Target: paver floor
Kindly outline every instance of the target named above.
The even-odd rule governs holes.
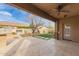
[[[79,50],[78,52],[79,48],[79,43],[71,42],[71,41],[57,40],[53,39],[47,40],[40,39],[32,37],[28,37],[24,38],[24,43],[23,41],[18,49],[17,48],[15,54],[12,55],[17,56],[71,56],[73,55],[76,56],[74,55],[78,56],[79,54]]]

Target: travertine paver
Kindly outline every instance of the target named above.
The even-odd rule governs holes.
[[[18,49],[17,48],[15,54],[12,55],[21,56],[65,56],[63,55],[67,56],[68,54],[68,56],[75,55],[79,55],[79,50],[78,52],[79,48],[79,43],[71,42],[71,41],[57,40],[53,39],[49,40],[44,40],[32,37],[28,37],[23,39],[25,40],[24,41]]]

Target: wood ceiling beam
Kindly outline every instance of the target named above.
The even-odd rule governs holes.
[[[57,19],[51,16],[42,10],[36,7],[30,3],[11,3],[10,5],[14,6],[18,8],[20,8],[24,10],[32,13],[44,18],[48,19],[52,21],[57,21]]]

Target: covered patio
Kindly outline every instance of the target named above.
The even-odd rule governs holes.
[[[34,14],[40,16],[49,20],[51,20],[55,22],[56,24],[55,23],[56,30],[55,28],[56,36],[55,34],[56,38],[56,39],[61,40],[66,39],[64,40],[69,40],[77,42],[79,42],[79,38],[78,33],[79,35],[78,30],[79,28],[78,23],[79,25],[78,21],[79,22],[78,18],[79,14],[79,4],[70,3],[72,4],[66,3],[59,3],[61,4],[53,3],[32,3],[34,4],[30,3],[31,4],[25,3],[26,4],[22,3],[24,4],[20,4],[12,3],[14,4],[9,4],[18,8],[20,8],[24,10]]]
[[[43,40],[33,37],[20,37],[20,39],[15,41],[13,41],[13,43],[7,47],[8,49],[4,52],[2,53],[1,51],[2,54],[0,55],[11,55],[11,56],[13,55],[18,56],[16,55],[21,56],[19,55],[23,56],[25,55],[28,56],[46,56],[44,55],[51,56],[55,56],[53,55],[58,56],[56,55],[66,56],[79,55],[78,48],[79,50],[79,25],[78,27],[79,23],[79,4],[72,4],[74,3],[70,4],[71,3],[67,4],[69,3],[62,4],[64,3],[57,4],[59,3],[28,3],[30,4],[26,3],[11,3],[13,4],[8,4],[10,5],[23,10],[26,11],[30,12],[31,13],[47,19],[52,21],[55,22],[55,36],[54,40],[53,38],[49,40],[45,41],[47,40]],[[4,42],[1,38],[2,42],[6,43],[5,39]],[[4,46],[5,49],[6,44],[3,44]]]

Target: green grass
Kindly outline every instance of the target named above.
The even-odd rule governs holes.
[[[51,38],[55,38],[54,37],[53,33],[48,33],[46,34],[42,34],[38,35],[40,38],[48,40]]]

